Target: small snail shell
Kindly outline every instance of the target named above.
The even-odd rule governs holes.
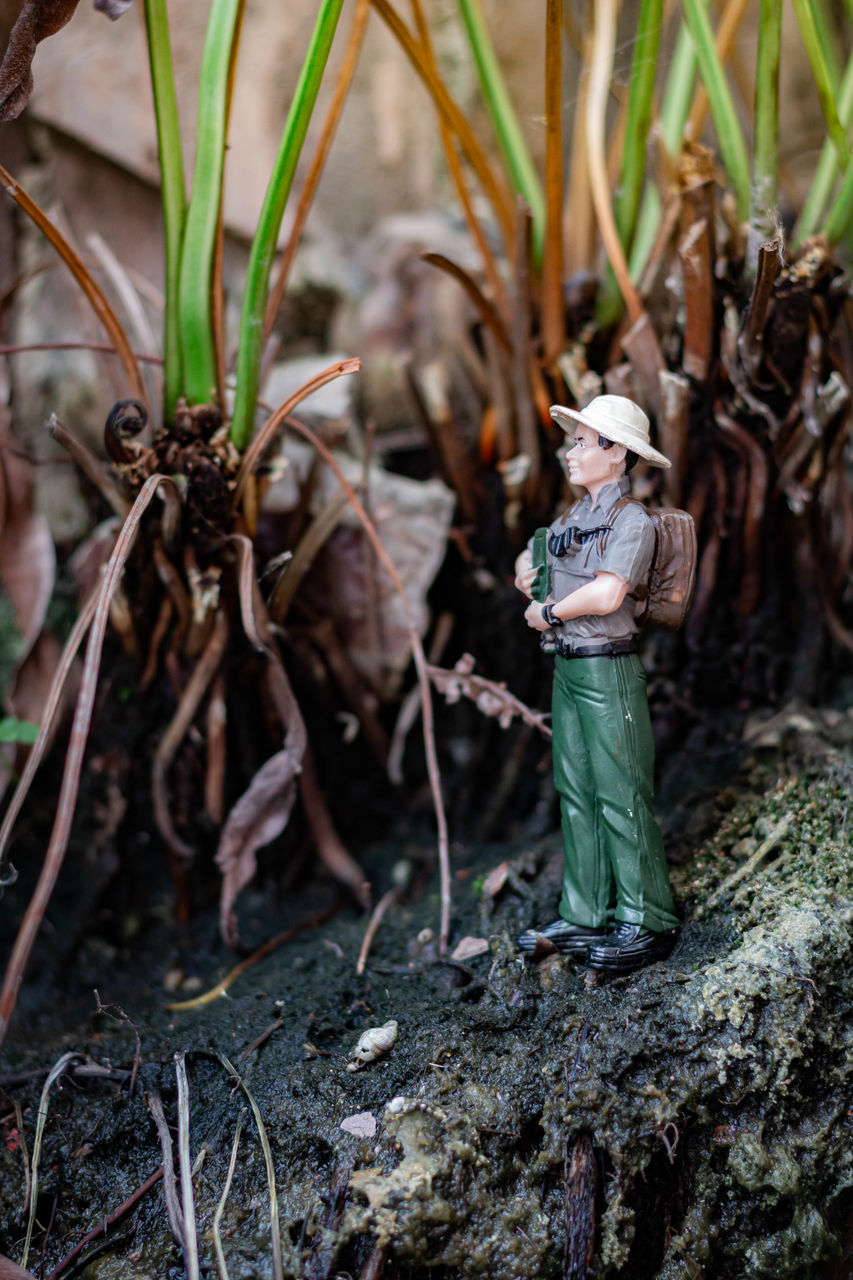
[[[369,1028],[363,1032],[349,1058],[347,1069],[351,1071],[355,1071],[389,1052],[397,1038],[398,1025],[395,1020],[391,1020],[381,1027]]]

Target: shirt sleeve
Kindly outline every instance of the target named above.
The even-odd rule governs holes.
[[[632,592],[647,578],[655,546],[655,534],[653,521],[639,503],[633,502],[618,513],[612,529],[606,538],[605,548],[595,569],[595,573],[612,573],[626,582]]]

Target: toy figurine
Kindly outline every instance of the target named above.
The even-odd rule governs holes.
[[[648,418],[641,408],[623,396],[601,395],[580,411],[554,405],[550,415],[571,437],[566,457],[570,481],[587,493],[547,530],[547,571],[534,564],[534,539],[516,563],[516,586],[531,599],[524,616],[555,654],[552,712],[554,779],[559,794],[564,848],[563,882],[558,921],[519,936],[520,950],[532,954],[542,938],[596,970],[623,974],[668,956],[677,942],[679,926],[670,892],[661,832],[652,812],[654,748],[646,692],[646,676],[637,654],[637,615],[648,592],[652,560],[660,560],[659,527],[640,502],[630,498],[628,473],[638,457],[655,466],[670,467],[669,461],[650,445]],[[692,595],[693,564],[679,564],[695,556],[695,538],[689,516],[673,512],[688,528],[685,554],[673,556],[671,542],[663,553],[671,560],[667,570],[680,621]],[[551,593],[543,604],[542,581],[549,583]]]

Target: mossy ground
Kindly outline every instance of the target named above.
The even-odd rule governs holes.
[[[286,1276],[357,1276],[384,1255],[384,1276],[506,1280],[584,1275],[582,1255],[592,1241],[591,1276],[636,1279],[844,1276],[853,1198],[853,862],[850,855],[853,716],[809,713],[745,750],[726,784],[700,793],[664,787],[674,883],[685,917],[682,943],[667,962],[622,979],[602,980],[558,957],[533,965],[520,959],[511,942],[518,928],[553,917],[560,865],[556,836],[522,847],[455,850],[454,933],[488,938],[489,952],[459,965],[440,961],[419,931],[438,924],[433,888],[388,913],[361,978],[354,971],[365,922],[346,910],[248,971],[224,997],[196,1011],[165,1013],[164,979],[182,973],[211,985],[229,966],[208,916],[178,936],[163,893],[138,910],[131,933],[116,944],[88,935],[63,967],[61,1007],[48,1004],[47,979],[24,1001],[5,1055],[6,1075],[49,1067],[67,1050],[128,1067],[136,1044],[129,1024],[95,1011],[94,988],[136,1022],[142,1042],[139,1088],[65,1076],[52,1091],[40,1164],[39,1221],[56,1212],[45,1252],[45,1275],[85,1231],[124,1200],[162,1161],[143,1095],[158,1092],[173,1128],[176,1121],[175,1052],[187,1052],[195,1206],[202,1260],[213,1268],[211,1230],[244,1097],[235,1091],[219,1055],[234,1063],[257,1101],[273,1154]],[[222,1227],[231,1280],[272,1275],[268,1181],[254,1119],[247,1114]],[[151,1278],[184,1274],[157,1186],[114,1232],[118,1245],[89,1264],[87,1276]],[[25,1225],[25,1160],[14,1131],[18,1104],[30,1154],[42,1080],[3,1085],[0,1251],[20,1260]],[[245,922],[260,938],[323,906],[322,886],[311,901],[274,902],[249,894]],[[394,1018],[400,1037],[388,1056],[355,1073],[345,1067],[360,1030]],[[508,856],[516,873],[493,900],[480,893],[483,873]],[[584,1134],[593,1150],[578,1182],[563,1177]],[[340,1122],[366,1112],[378,1123],[373,1138],[347,1133]],[[39,1258],[44,1233],[37,1227],[29,1265]]]

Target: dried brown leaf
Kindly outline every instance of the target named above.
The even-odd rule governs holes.
[[[490,946],[485,938],[467,936],[461,940],[452,953],[451,959],[460,963],[488,952]]]
[[[238,895],[255,874],[257,850],[275,839],[286,827],[296,796],[295,780],[301,764],[301,753],[297,754],[289,744],[267,760],[255,776],[250,785],[231,810],[221,836],[216,858],[223,875],[220,905],[220,926],[224,937],[230,946],[236,947],[238,940],[236,920],[233,908]]]
[[[506,882],[509,874],[509,865],[505,860],[492,870],[486,877],[483,883],[482,890],[482,896],[492,898],[498,893]]]
[[[0,120],[10,120],[16,118],[24,108],[33,90],[33,80],[31,66],[38,44],[44,39],[56,33],[71,19],[79,0],[28,0],[13,26],[4,58],[0,68]]]

